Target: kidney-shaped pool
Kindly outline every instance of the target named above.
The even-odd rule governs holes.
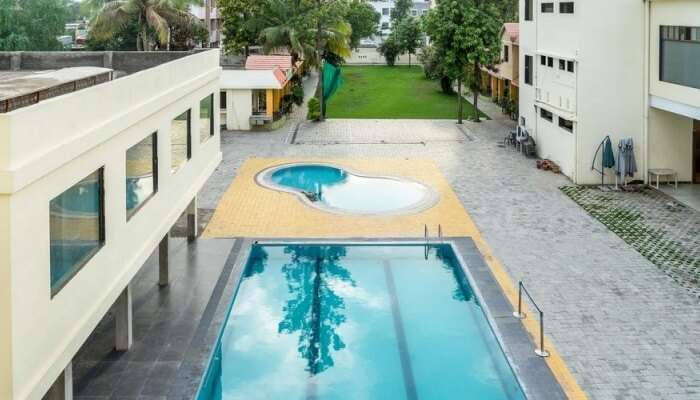
[[[261,171],[256,178],[259,184],[268,188],[295,194],[306,204],[324,211],[349,214],[372,215],[391,215],[416,213],[429,208],[437,203],[438,195],[434,190],[423,184],[403,178],[388,176],[372,176],[360,174],[331,164],[311,163],[295,163],[276,166]]]

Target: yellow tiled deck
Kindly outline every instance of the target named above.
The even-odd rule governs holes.
[[[495,258],[470,217],[437,166],[431,160],[419,159],[373,158],[365,159],[331,159],[311,158],[307,159],[251,158],[243,164],[233,182],[219,203],[212,218],[203,233],[203,237],[327,238],[423,237],[424,225],[428,225],[432,237],[436,235],[439,223],[442,227],[444,237],[468,236],[473,239],[512,305],[517,305],[517,288],[499,261]],[[372,216],[346,216],[321,211],[305,205],[296,195],[260,187],[255,180],[256,174],[267,168],[281,164],[303,162],[325,162],[347,167],[355,171],[370,175],[384,175],[409,178],[430,186],[439,193],[440,198],[437,204],[431,208],[415,214],[382,217]],[[545,360],[569,398],[574,399],[586,399],[586,395],[580,388],[563,360],[550,342],[545,339],[545,346],[552,354]],[[533,338],[539,338],[539,326],[535,319],[529,318],[522,321]],[[533,315],[525,306],[526,315]]]

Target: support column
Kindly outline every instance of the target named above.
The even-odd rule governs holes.
[[[57,378],[44,396],[42,400],[73,400],[73,386],[72,367],[72,363],[69,363],[63,371]]]
[[[118,351],[128,351],[132,345],[133,341],[132,317],[133,315],[131,290],[129,284],[122,292],[117,299],[114,306],[115,316],[115,349]]]
[[[196,194],[188,206],[186,211],[187,217],[187,221],[188,241],[192,242],[192,241],[196,240],[198,234],[197,207],[197,197]]]
[[[167,233],[161,240],[158,247],[159,253],[159,280],[158,282],[159,286],[167,286],[169,283],[169,233]]]

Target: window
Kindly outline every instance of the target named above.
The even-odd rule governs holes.
[[[559,12],[562,14],[573,14],[574,12],[574,2],[560,2],[559,5]]]
[[[540,56],[540,59],[541,65],[546,66],[547,62],[547,57],[545,56]]]
[[[226,93],[225,91],[221,91],[220,94],[220,108],[221,110],[225,110],[227,107],[227,102]]]
[[[559,126],[563,129],[569,132],[573,132],[573,121],[567,120],[563,118],[559,117]]]
[[[417,16],[417,10],[413,9],[411,11],[411,15],[413,16]]]
[[[213,93],[200,101],[199,113],[200,131],[200,142],[204,142],[214,135],[214,125],[213,104],[214,102],[213,97]]]
[[[554,11],[554,3],[552,2],[549,2],[545,3],[541,3],[541,12],[544,13],[553,13]]]
[[[105,241],[104,218],[104,200],[103,169],[100,168],[78,182],[50,201],[50,279],[51,297],[55,296],[103,246]]]
[[[526,118],[523,116],[521,116],[520,119],[520,125],[522,126],[526,126]]]
[[[574,63],[574,61],[567,61],[567,71],[573,73],[575,72]]]
[[[551,122],[553,121],[553,114],[550,112],[542,108],[540,108],[540,116],[544,119]]]
[[[509,48],[508,46],[504,46],[503,49],[503,60],[504,62],[508,62],[509,60]]]
[[[533,12],[533,0],[525,0],[525,15],[524,17],[525,21],[531,21],[533,20],[532,16]]]
[[[700,27],[672,26],[660,26],[660,80],[666,82],[685,86],[700,89]]]
[[[383,30],[385,30],[389,29],[389,23],[387,22],[383,22],[381,26],[382,31]]]
[[[547,63],[548,67],[552,67],[553,69],[553,61],[554,61],[553,57],[547,57]]]
[[[191,158],[191,129],[190,110],[187,110],[174,119],[171,124],[171,171],[174,172],[184,164],[188,160]]]
[[[385,16],[390,14],[390,9],[388,8],[382,8],[382,15],[386,15]]]
[[[532,85],[532,75],[533,77],[532,68],[532,56],[526,55],[525,56],[525,63],[524,67],[525,77],[525,83],[529,85]]]
[[[559,61],[559,69],[561,70],[565,70],[566,68],[566,61],[561,59]]]
[[[157,149],[157,133],[153,133],[138,143],[129,148],[126,153],[126,200],[127,220],[133,216],[148,199],[150,199],[157,190],[157,172],[158,168]]]

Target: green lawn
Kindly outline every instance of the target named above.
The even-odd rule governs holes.
[[[342,66],[343,84],[327,105],[327,118],[404,119],[457,119],[457,96],[441,93],[439,82],[426,79],[420,66],[398,66],[394,67],[382,66]],[[470,119],[474,114],[474,109],[469,102],[463,101],[463,116]]]

